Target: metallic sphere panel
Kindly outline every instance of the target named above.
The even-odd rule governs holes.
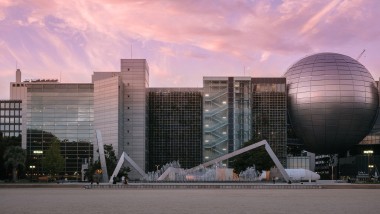
[[[304,142],[309,151],[321,154],[335,153],[346,151],[350,147],[360,142],[370,131],[376,118],[379,100],[376,84],[373,78],[367,69],[357,61],[347,56],[334,53],[320,53],[302,59],[289,68],[284,76],[287,78],[288,102],[288,109],[292,125],[295,132]]]

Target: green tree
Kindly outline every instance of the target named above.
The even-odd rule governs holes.
[[[0,180],[6,179],[7,177],[7,166],[5,165],[5,161],[4,156],[5,152],[9,147],[14,146],[21,146],[21,135],[20,135],[17,137],[11,136],[13,137],[2,136],[2,134],[0,131]]]
[[[3,157],[5,161],[4,163],[6,167],[11,167],[12,169],[12,180],[14,183],[17,179],[17,168],[20,167],[25,167],[26,157],[26,151],[21,148],[22,147],[16,146],[12,146],[8,147],[3,156]]]
[[[113,172],[116,167],[117,163],[117,158],[115,154],[115,152],[112,145],[106,145],[108,144],[104,145],[105,159],[106,160],[107,172],[110,175],[108,176],[112,175]]]
[[[256,170],[260,171],[264,170],[268,170],[275,165],[269,155],[266,151],[264,146],[262,146],[247,152],[241,154],[235,157],[230,161],[231,165],[234,169],[234,171],[238,174],[242,171],[246,170],[246,168],[255,165],[256,169]],[[246,147],[254,143],[258,143],[258,140],[252,140],[245,143],[244,143],[243,147]]]
[[[45,156],[43,159],[42,163],[44,167],[47,171],[51,175],[55,177],[58,173],[63,171],[64,167],[65,160],[64,159],[60,153],[60,146],[58,140],[53,140],[51,145],[49,149],[46,151]]]

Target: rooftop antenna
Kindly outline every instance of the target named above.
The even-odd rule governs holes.
[[[131,54],[131,60],[132,58],[132,43],[131,46],[131,52],[130,50]]]
[[[62,72],[60,70],[60,78],[59,82],[62,83],[61,80],[61,74]]]
[[[244,75],[242,76],[246,76],[245,75],[246,68],[244,64]]]
[[[359,60],[362,56],[366,50],[365,48],[356,59],[358,62]]]

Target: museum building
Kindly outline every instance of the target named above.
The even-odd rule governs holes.
[[[340,152],[340,146],[346,150],[363,139],[360,144],[371,145],[380,144],[380,121],[376,122],[379,105],[377,84],[361,64],[343,55],[327,53],[321,53],[301,60],[293,65],[283,77],[262,78],[256,77],[203,77],[203,88],[149,88],[149,67],[146,59],[121,59],[120,71],[94,72],[91,83],[61,83],[56,80],[48,80],[42,79],[21,81],[21,70],[16,70],[16,82],[10,82],[10,101],[1,101],[0,128],[4,136],[22,134],[22,147],[27,150],[30,164],[37,165],[37,172],[44,173],[44,169],[41,161],[52,140],[60,141],[62,155],[65,159],[65,174],[72,174],[80,172],[83,164],[98,158],[95,130],[100,130],[104,144],[111,144],[119,157],[124,150],[144,171],[151,171],[171,161],[178,161],[185,168],[190,168],[241,148],[246,141],[266,139],[283,165],[286,165],[289,150],[288,137],[289,129],[296,130],[291,142],[295,140],[318,153]],[[345,146],[345,138],[333,128],[343,124],[348,130],[354,128],[360,118],[366,120],[364,128],[356,129],[349,137],[357,140]],[[333,111],[342,117],[359,108],[363,109],[339,124],[334,123],[336,117],[329,117],[329,112]],[[344,109],[329,109],[328,106],[338,106],[333,103],[338,102]],[[353,68],[359,70],[356,76],[353,72]],[[330,144],[338,139],[339,145]],[[350,75],[341,79],[340,74]],[[132,171],[131,176],[138,176]],[[325,125],[331,128],[324,129]],[[353,95],[348,93],[356,91]],[[323,145],[317,144],[324,141]]]

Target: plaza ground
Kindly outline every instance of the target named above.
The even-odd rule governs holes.
[[[380,213],[380,205],[379,201],[380,189],[139,189],[92,189],[70,188],[0,188],[0,214],[10,213],[108,213],[112,214],[119,213],[129,213],[133,214],[144,213],[163,213],[167,214],[184,213],[278,213]]]

